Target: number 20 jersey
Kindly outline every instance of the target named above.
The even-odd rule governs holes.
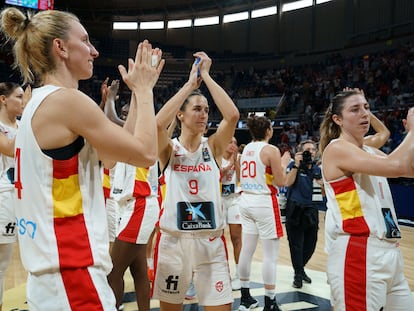
[[[256,142],[251,142],[244,148],[240,163],[240,184],[243,192],[251,194],[277,194],[277,190],[273,183],[273,175],[270,167],[264,165],[260,157],[261,150],[269,143],[258,141]]]

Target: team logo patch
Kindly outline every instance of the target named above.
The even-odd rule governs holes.
[[[399,229],[395,222],[392,214],[390,209],[388,208],[382,208],[382,212],[384,219],[384,220],[386,227],[386,238],[401,238],[401,234]]]
[[[179,230],[192,230],[215,229],[216,227],[214,212],[214,202],[177,202],[177,226]]]
[[[223,196],[227,196],[233,193],[235,193],[235,184],[222,184],[222,194]]]
[[[222,292],[224,288],[224,286],[223,281],[218,281],[217,283],[216,281],[215,287],[218,292]]]
[[[211,161],[211,158],[207,147],[205,147],[202,152],[204,162],[208,162]]]

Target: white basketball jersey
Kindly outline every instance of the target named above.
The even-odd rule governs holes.
[[[0,153],[0,192],[5,191],[9,191],[14,189],[13,181],[14,177],[14,171],[13,173],[14,163],[14,159],[5,155]],[[0,122],[0,132],[5,135],[8,139],[12,139],[16,136],[17,128],[11,127],[7,125]]]
[[[120,202],[132,199],[138,197],[158,197],[158,162],[148,168],[141,168],[128,164],[120,162],[116,163],[113,181],[111,188],[111,197]]]
[[[224,229],[225,225],[225,217],[220,199],[220,171],[208,144],[208,139],[203,136],[200,146],[196,151],[192,153],[186,150],[176,138],[172,139],[173,145],[168,165],[165,170],[166,193],[163,202],[163,211],[160,220],[160,229],[170,233],[183,235],[188,234],[194,237],[198,233],[202,235]]]
[[[33,90],[32,97],[25,108],[16,137],[15,150],[15,184],[17,196],[16,215],[20,252],[23,264],[26,270],[32,273],[44,273],[57,272],[63,269],[73,269],[94,266],[99,267],[107,273],[111,271],[112,265],[108,250],[109,246],[106,215],[99,162],[96,150],[84,140],[79,152],[65,160],[52,159],[41,150],[35,138],[31,124],[33,115],[46,97],[60,88],[48,85]]]
[[[325,229],[325,233],[327,237],[326,241],[331,241],[339,235],[375,236],[381,239],[387,239],[394,240],[401,237],[392,197],[388,182],[385,177],[355,173],[350,176],[341,178],[328,182],[324,180],[325,189],[327,198],[327,209]],[[364,151],[371,153],[375,153],[370,147],[364,146]],[[329,242],[325,248],[329,250]]]
[[[247,193],[254,194],[277,194],[277,188],[273,184],[273,177],[272,172],[270,167],[266,167],[263,163],[260,157],[261,150],[269,143],[257,141],[259,142],[251,142],[245,146],[243,153],[241,157],[240,170],[240,184],[242,191]]]
[[[221,178],[222,186],[222,195],[223,197],[227,197],[232,195],[236,193],[240,193],[241,190],[238,184],[235,167],[233,164],[232,168],[231,168],[224,173]],[[222,158],[222,167],[225,167],[229,165],[230,161],[226,160],[227,159]]]

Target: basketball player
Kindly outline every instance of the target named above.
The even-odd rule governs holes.
[[[327,199],[327,210],[325,223],[326,247],[328,254],[327,273],[331,291],[331,303],[335,310],[414,310],[414,301],[410,289],[403,273],[403,261],[399,246],[401,236],[390,190],[386,177],[414,177],[414,136],[411,130],[398,148],[388,155],[375,148],[364,144],[364,137],[370,126],[370,114],[369,105],[362,93],[357,90],[349,90],[338,93],[333,99],[325,114],[321,127],[320,149],[322,154],[322,171]],[[407,120],[411,127],[414,123],[414,109],[410,108]]]
[[[238,111],[231,99],[209,74],[212,60],[203,52],[194,53],[196,60],[192,67],[188,81],[161,109],[157,114],[159,153],[160,167],[165,176],[166,190],[160,222],[160,239],[157,247],[154,297],[160,299],[160,311],[181,311],[185,294],[192,279],[197,293],[199,303],[207,311],[230,311],[233,299],[226,251],[223,235],[225,220],[220,198],[220,165],[225,149],[232,137],[239,117]],[[208,119],[209,106],[206,98],[197,89],[202,81],[205,84],[223,117],[217,131],[209,137],[204,137]],[[180,136],[171,140],[167,132],[167,128],[171,122],[171,116],[177,116],[181,130]]]
[[[111,269],[111,262],[108,250],[109,246],[99,161],[107,159],[124,162],[143,167],[154,164],[157,155],[155,117],[152,91],[165,62],[160,61],[158,66],[151,66],[152,54],[161,59],[161,50],[153,49],[147,40],[139,44],[135,60],[130,59],[128,70],[119,65],[121,76],[137,100],[135,130],[133,135],[108,120],[97,104],[86,95],[77,90],[79,80],[89,79],[93,73],[93,62],[99,55],[77,17],[69,13],[56,10],[42,11],[33,15],[26,15],[16,8],[8,7],[1,12],[1,30],[6,37],[14,42],[15,63],[27,82],[39,81],[41,87],[35,89],[22,117],[16,137],[15,168],[15,186],[17,194],[16,216],[21,259],[25,268],[29,272],[27,283],[27,300],[30,310],[53,311],[59,308],[67,310],[116,310],[114,296],[107,280],[107,275]]]
[[[241,299],[239,310],[246,311],[258,306],[258,301],[250,295],[249,285],[251,262],[259,237],[263,246],[263,269],[262,274],[265,290],[265,302],[264,311],[279,310],[275,295],[276,269],[279,246],[279,238],[283,236],[283,230],[277,198],[277,188],[286,184],[286,168],[291,159],[290,153],[286,152],[281,156],[279,149],[268,142],[273,135],[273,128],[269,119],[263,116],[252,116],[248,118],[247,125],[252,138],[251,142],[245,146],[240,161],[240,185],[242,189],[240,204],[240,210],[242,218],[242,246],[239,263],[239,272],[241,284]]]
[[[16,219],[14,211],[15,198],[14,187],[14,147],[10,153],[3,149],[4,153],[0,153],[0,311],[2,308],[3,283],[6,270],[11,260],[13,251],[13,245],[16,240]],[[25,104],[24,99],[24,91],[17,83],[11,82],[2,82],[0,85],[0,133],[5,136],[1,138],[6,141],[6,146],[14,146],[14,138],[17,132],[18,124],[17,116],[21,116]]]

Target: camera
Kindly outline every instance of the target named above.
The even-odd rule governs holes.
[[[300,161],[299,170],[302,172],[308,172],[309,168],[309,165],[313,164],[312,155],[310,151],[306,150],[302,152],[302,160]]]
[[[304,152],[303,150],[302,157],[302,164],[304,165],[308,165],[313,163],[312,156],[311,152],[307,150],[305,150]]]

